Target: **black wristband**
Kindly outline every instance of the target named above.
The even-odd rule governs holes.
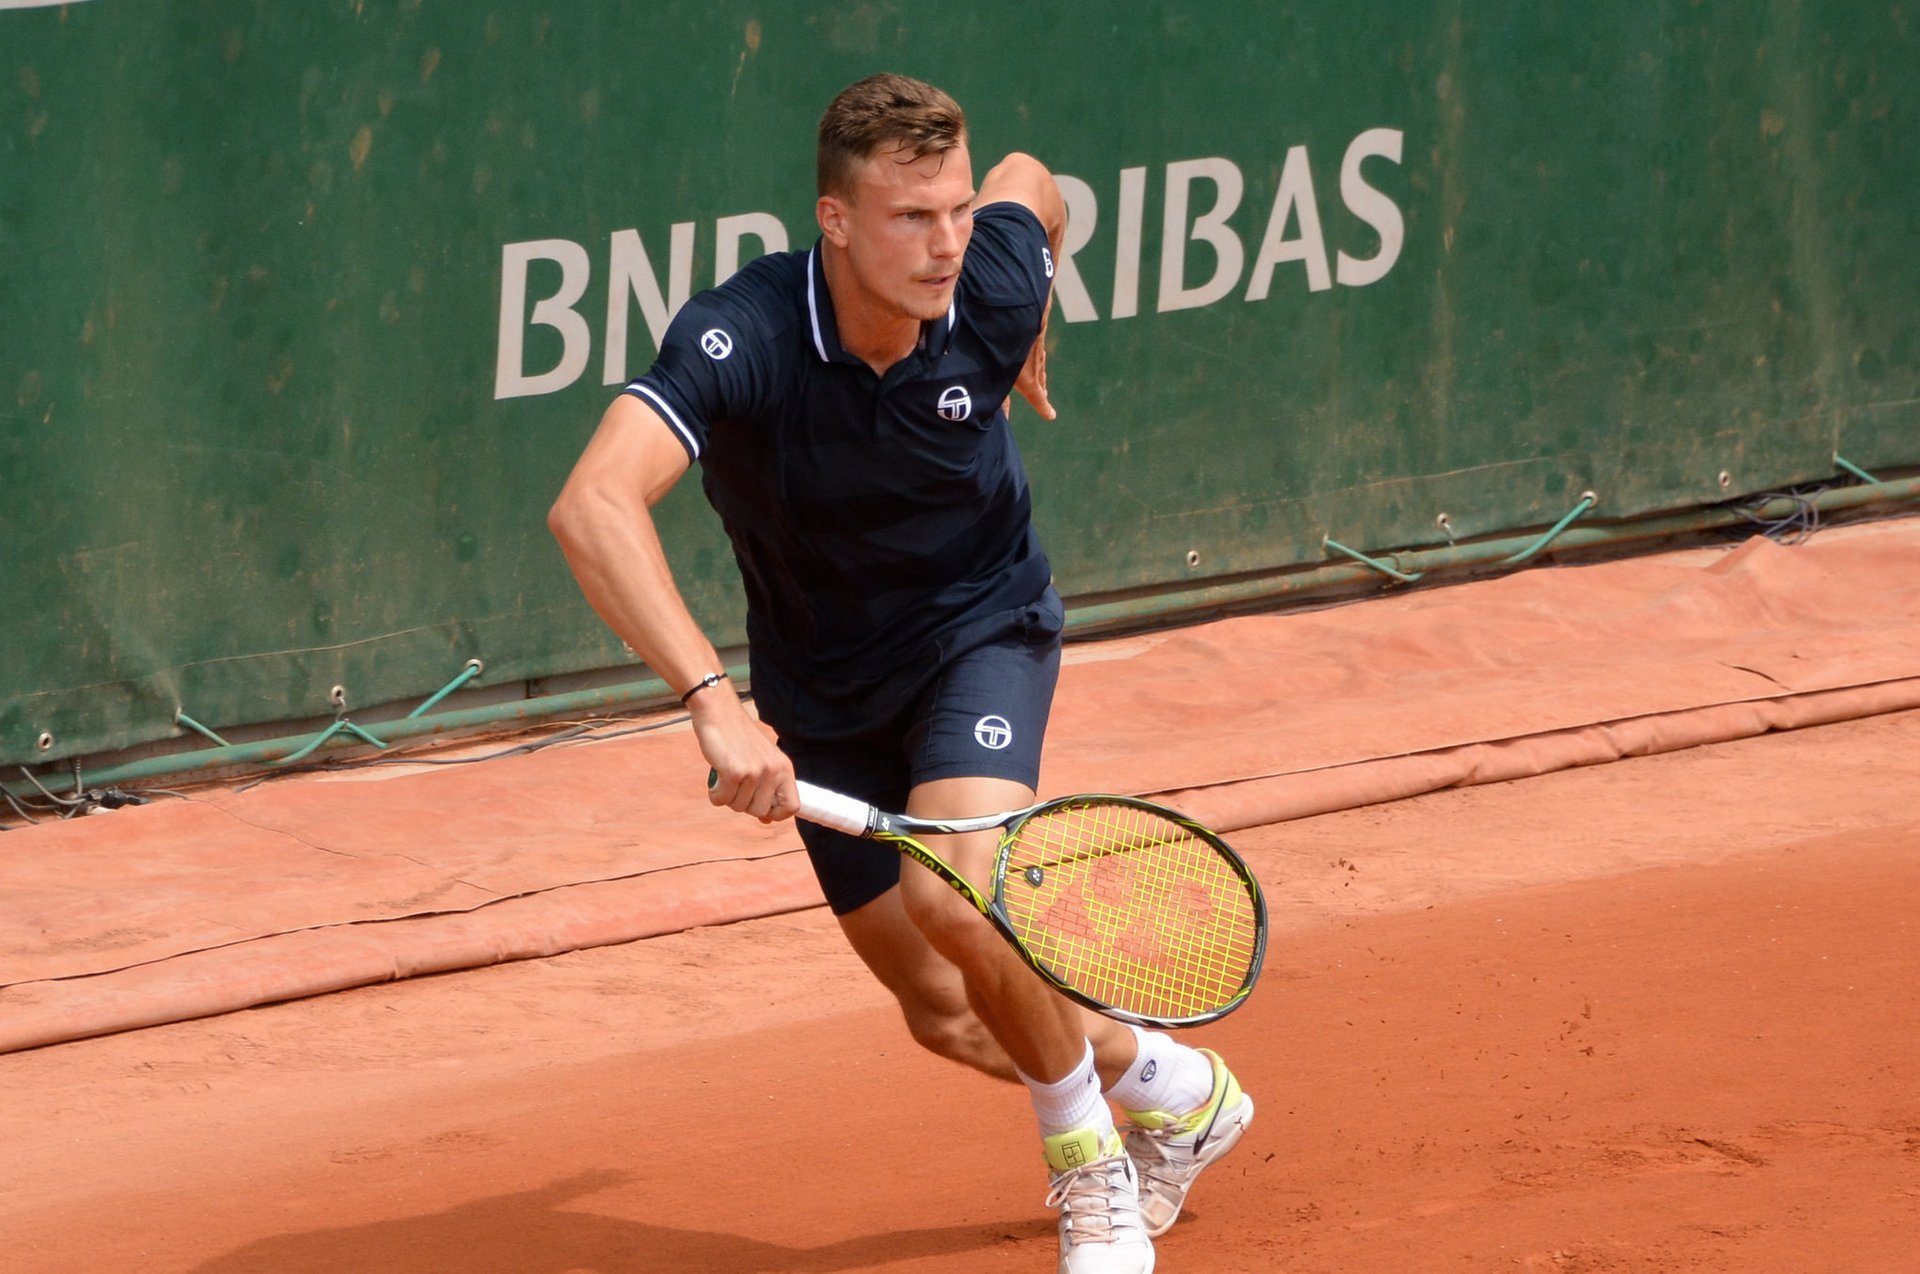
[[[688,706],[692,697],[701,691],[717,685],[726,680],[728,675],[724,672],[713,672],[706,675],[679,698],[683,706]]]

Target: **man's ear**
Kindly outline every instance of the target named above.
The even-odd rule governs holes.
[[[850,211],[845,200],[835,195],[821,195],[816,202],[816,218],[825,239],[838,248],[845,248],[848,242],[847,225]]]

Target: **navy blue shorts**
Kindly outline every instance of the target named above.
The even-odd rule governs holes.
[[[1063,613],[1052,590],[1036,605],[975,626],[922,669],[905,671],[878,682],[837,687],[814,681],[803,687],[756,663],[752,685],[759,714],[773,727],[801,779],[900,813],[912,788],[932,780],[967,777],[1005,778],[1033,788],[1037,783],[1042,746],[1059,670]],[[898,883],[902,856],[896,849],[798,820],[796,824],[831,911],[841,916],[875,899]]]

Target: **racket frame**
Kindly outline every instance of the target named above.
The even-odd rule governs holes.
[[[1240,856],[1215,833],[1178,812],[1139,798],[1108,794],[1077,794],[995,814],[957,819],[931,819],[885,811],[860,800],[800,780],[800,818],[852,835],[888,844],[934,874],[973,906],[1041,978],[1073,1001],[1116,1020],[1151,1028],[1184,1028],[1216,1021],[1244,1003],[1253,990],[1263,965],[1267,935],[1265,899],[1256,877]],[[1054,810],[1089,803],[1124,806],[1164,818],[1199,838],[1226,862],[1246,889],[1254,909],[1254,946],[1244,982],[1226,1003],[1201,1013],[1174,1017],[1135,1013],[1107,1003],[1068,984],[1026,946],[1005,913],[1004,881],[1010,857],[1024,823]],[[996,830],[1001,832],[991,875],[991,894],[983,892],[916,835],[956,835]]]

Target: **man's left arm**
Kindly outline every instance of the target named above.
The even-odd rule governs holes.
[[[987,172],[977,195],[976,208],[1003,201],[1022,205],[1034,214],[1047,234],[1053,261],[1057,263],[1067,224],[1066,204],[1050,171],[1034,157],[1015,151]],[[1051,421],[1057,414],[1048,399],[1045,344],[1047,320],[1051,307],[1051,283],[1048,298],[1042,310],[1040,328],[1015,386],[1042,418]]]

